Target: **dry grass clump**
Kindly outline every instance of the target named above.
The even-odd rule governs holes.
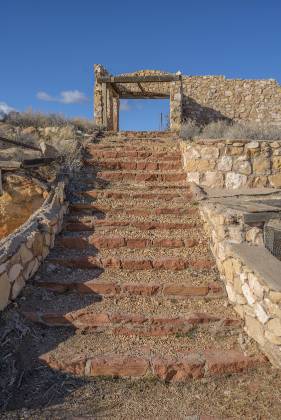
[[[183,124],[180,135],[183,139],[191,140],[196,138],[215,139],[228,139],[233,140],[237,139],[260,140],[267,140],[272,141],[281,139],[281,127],[276,125],[253,122],[231,122],[220,120],[221,121],[212,122],[204,126],[199,126],[193,121],[188,121]]]
[[[10,112],[5,118],[4,122],[16,127],[25,128],[29,127],[40,128],[49,127],[51,126],[60,127],[68,125],[69,121],[63,116],[59,114],[51,113],[53,114],[45,114],[38,112],[34,112],[29,111],[25,112]]]
[[[69,126],[81,131],[86,132],[90,131],[97,130],[97,127],[94,122],[86,119],[81,118],[77,118],[69,119],[60,114],[53,113],[49,114],[45,114],[38,112],[26,111],[28,112],[11,112],[5,116],[4,122],[12,126],[18,127],[22,129],[29,127],[39,128],[54,127],[62,127]]]

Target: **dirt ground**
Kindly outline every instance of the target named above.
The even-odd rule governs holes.
[[[203,415],[212,415],[219,419],[281,419],[281,372],[268,365],[260,369],[243,374],[195,380],[182,384],[170,384],[148,379],[143,380],[88,378],[80,378],[54,371],[38,362],[38,355],[50,349],[75,334],[73,329],[54,328],[50,331],[47,327],[31,324],[22,318],[17,309],[16,303],[1,314],[0,331],[1,358],[0,365],[0,419],[78,419],[169,419],[173,417],[177,419],[186,419],[190,416]]]

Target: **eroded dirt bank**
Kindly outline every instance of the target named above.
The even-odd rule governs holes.
[[[0,198],[0,240],[7,236],[25,222],[42,204],[46,196],[46,192],[37,185],[22,175],[11,174],[5,177],[4,186],[4,194]]]

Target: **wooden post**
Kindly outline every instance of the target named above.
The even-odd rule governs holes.
[[[2,179],[2,171],[0,167],[0,196],[4,195],[3,194],[3,190]]]
[[[106,83],[102,83],[102,95],[103,113],[103,125],[107,130],[107,90]]]

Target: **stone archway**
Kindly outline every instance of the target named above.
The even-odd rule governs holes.
[[[182,90],[182,81],[181,74],[175,74],[152,70],[146,70],[115,76],[110,75],[102,65],[96,64],[94,67],[95,78],[94,99],[94,105],[95,113],[94,117],[96,125],[105,127],[108,130],[119,131],[119,113],[120,99],[153,99],[170,98],[170,131],[179,131],[181,126],[182,118],[182,103],[183,99]]]

